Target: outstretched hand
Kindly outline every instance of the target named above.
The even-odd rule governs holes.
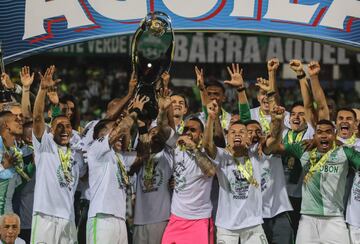
[[[172,105],[173,101],[172,102],[169,93],[169,91],[170,90],[161,88],[159,93],[158,94],[158,104],[159,108],[161,111],[165,111]]]
[[[255,85],[261,89],[267,92],[270,92],[271,90],[270,84],[269,81],[261,77],[260,77],[256,79],[258,80],[257,81]]]
[[[243,73],[243,69],[240,69],[239,64],[232,64],[232,70],[228,65],[227,69],[229,74],[231,78],[231,80],[225,80],[224,83],[232,86],[236,88],[240,88],[244,87]]]
[[[31,84],[33,83],[34,77],[34,71],[30,76],[30,70],[29,66],[25,66],[21,68],[20,75],[21,82],[24,88],[30,88]]]
[[[204,74],[202,67],[200,70],[197,66],[195,66],[195,70],[196,76],[197,87],[202,91],[205,89]]]
[[[43,89],[45,90],[49,88],[54,86],[62,80],[60,79],[53,80],[53,76],[55,72],[55,66],[53,65],[49,67],[44,74],[44,75],[39,72],[39,75],[41,79],[40,85],[41,89]]]

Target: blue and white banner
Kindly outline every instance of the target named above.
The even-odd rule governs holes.
[[[354,0],[199,0],[0,0],[0,34],[5,62],[8,63],[44,50],[68,44],[91,39],[135,32],[141,19],[150,11],[161,11],[166,13],[171,17],[174,30],[184,30],[239,31],[249,33],[262,33],[276,35],[282,35],[306,38],[314,40],[321,40],[360,49],[360,0]]]

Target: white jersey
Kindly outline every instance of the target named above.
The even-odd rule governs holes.
[[[237,230],[258,225],[263,223],[262,212],[262,199],[260,186],[256,187],[250,184],[249,183],[239,170],[233,156],[227,151],[217,147],[217,154],[215,159],[215,163],[218,164],[217,171],[217,175],[219,183],[219,198],[215,226],[230,230]],[[255,153],[249,152],[249,158],[251,162],[253,170],[253,176],[260,185],[260,163],[258,158]],[[244,163],[244,157],[238,157],[237,159],[240,163]]]
[[[265,156],[260,160],[261,182],[262,200],[262,204],[263,218],[271,218],[283,212],[292,211],[293,209],[289,200],[286,188],[285,176],[283,167],[281,157],[276,155],[271,155],[269,156]]]
[[[78,178],[84,174],[84,169],[82,155],[78,151],[71,149],[70,169],[72,179],[68,180],[64,177],[59,155],[58,150],[66,150],[66,148],[58,146],[53,139],[53,135],[45,131],[40,141],[33,135],[32,139],[34,150],[36,169],[36,177],[33,212],[37,212],[47,215],[65,219],[70,221],[74,221],[74,209],[73,205],[74,201],[74,195],[78,182]]]
[[[175,182],[175,189],[174,189],[171,207],[171,213],[177,216],[187,219],[199,219],[208,218],[211,216],[212,206],[210,199],[211,188],[213,177],[209,177],[205,176],[197,165],[195,157],[191,152],[186,151],[182,151],[177,147],[174,153],[174,166],[173,166]]]
[[[153,177],[150,185],[144,178],[145,165],[141,168],[137,176],[135,208],[134,225],[139,225],[152,224],[162,222],[168,220],[170,215],[171,201],[171,193],[169,187],[169,181],[172,174],[173,156],[171,150],[167,148],[156,154],[151,159],[154,165]]]
[[[300,176],[296,183],[292,182],[292,169],[289,163],[289,158],[283,157],[283,161],[285,178],[286,184],[287,192],[290,197],[301,198],[302,196],[302,187],[304,174],[301,165],[300,161],[298,162],[300,167],[299,170],[302,172],[299,172]],[[309,124],[302,138],[302,142],[304,140],[308,140],[313,139],[315,132],[314,128]],[[286,136],[288,135],[289,129],[285,129],[282,136],[284,141]],[[292,157],[293,163],[297,160],[294,158],[293,159]]]
[[[136,159],[136,152],[124,153],[117,153],[112,149],[110,148],[108,136],[104,137],[94,141],[87,149],[89,175],[90,197],[90,205],[88,215],[89,218],[94,217],[99,213],[112,215],[120,218],[125,219],[126,207],[126,188],[119,164],[120,162],[127,172]]]
[[[357,171],[353,180],[353,184],[352,185],[350,194],[347,205],[346,214],[346,222],[351,225],[360,228],[360,217],[359,219],[360,211],[360,171]],[[360,139],[357,138],[354,143],[355,144],[349,145],[349,147],[353,147],[355,150],[360,151]],[[339,138],[340,142],[346,143],[346,139]]]

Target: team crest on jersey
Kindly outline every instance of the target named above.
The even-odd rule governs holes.
[[[177,192],[181,191],[185,188],[186,184],[186,179],[184,175],[182,174],[185,170],[186,169],[184,163],[180,161],[181,162],[177,162],[175,166],[174,172],[175,186],[174,190]]]
[[[262,192],[267,189],[268,185],[269,181],[270,183],[271,173],[269,168],[263,168],[263,173],[261,175],[261,190]]]
[[[147,182],[144,178],[144,176],[142,176],[141,183],[141,185],[143,193],[146,193],[158,191],[159,187],[163,184],[164,180],[164,175],[162,170],[158,169],[157,164],[159,163],[155,162],[154,170],[154,174],[150,182]]]
[[[61,188],[68,188],[70,192],[71,191],[73,186],[74,186],[75,181],[75,177],[72,172],[72,169],[76,162],[73,158],[74,157],[71,157],[70,162],[69,172],[69,176],[67,178],[62,168],[61,163],[58,167],[56,172],[58,181]]]
[[[234,169],[232,172],[234,176],[229,179],[229,187],[234,199],[247,199],[248,197],[249,184],[247,181],[238,170]]]

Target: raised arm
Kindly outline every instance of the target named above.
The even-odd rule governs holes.
[[[289,64],[291,69],[295,72],[299,81],[301,92],[302,97],[304,105],[305,115],[306,121],[312,125],[314,127],[315,125],[317,120],[315,110],[313,104],[313,98],[311,93],[310,86],[309,86],[303,66],[300,60],[291,60]]]
[[[262,149],[266,154],[270,154],[274,151],[278,150],[279,148],[279,144],[281,143],[282,137],[283,123],[285,115],[285,110],[283,107],[277,106],[275,105],[271,111],[271,117],[270,132],[265,142],[265,144]]]
[[[233,87],[237,90],[238,96],[238,104],[240,117],[241,121],[246,121],[251,119],[250,110],[247,97],[246,94],[246,90],[245,83],[243,79],[243,69],[240,69],[239,64],[232,64],[232,69],[229,67],[227,67],[228,72],[231,78],[231,80],[225,80],[224,83],[229,85]]]
[[[320,83],[318,75],[319,75],[321,69],[319,63],[316,61],[312,61],[308,66],[308,71],[310,76],[312,92],[314,97],[314,99],[317,105],[318,116],[318,120],[320,120],[324,119],[328,120],[330,119],[328,106],[327,105],[326,98]]]
[[[20,77],[22,85],[22,92],[21,103],[22,113],[25,120],[30,119],[31,119],[32,115],[31,113],[30,94],[30,89],[32,82],[33,84],[34,76],[34,71],[30,76],[30,69],[28,66],[24,66],[23,68],[22,66],[20,73]]]
[[[53,80],[53,75],[55,71],[55,66],[53,65],[48,68],[43,76],[41,73],[39,73],[41,80],[39,88],[38,93],[35,100],[33,116],[33,132],[35,136],[38,140],[40,140],[45,130],[44,112],[45,104],[46,93],[49,88],[54,87],[56,83],[57,82]]]
[[[170,74],[166,71],[161,75],[162,87],[165,91],[170,91],[169,88],[170,78]],[[170,106],[167,110],[167,117],[169,126],[175,130],[175,126],[174,117],[172,106]]]
[[[110,146],[112,146],[121,138],[119,137],[125,136],[127,132],[131,129],[133,125],[136,121],[138,116],[141,112],[143,108],[145,103],[149,101],[149,98],[145,96],[140,98],[138,95],[134,100],[131,105],[131,108],[128,115],[124,118],[122,120],[118,119],[116,125],[112,130],[109,135],[109,142]]]
[[[123,110],[124,107],[132,97],[134,93],[137,83],[137,79],[134,71],[133,71],[130,78],[128,92],[126,96],[121,98],[116,98],[109,102],[109,103],[107,107],[106,116],[107,119],[111,119],[116,120],[119,116]]]
[[[279,94],[276,81],[276,75],[279,65],[279,60],[276,58],[271,58],[267,63],[268,74],[270,90],[275,92],[275,99],[277,104],[279,104],[280,101]]]
[[[159,128],[159,132],[163,137],[166,141],[170,137],[172,129],[170,125],[169,124],[167,113],[168,113],[167,110],[171,108],[172,103],[171,99],[169,95],[169,91],[166,89],[161,89],[160,93],[158,95],[158,103],[159,111],[157,119],[158,126]]]
[[[208,103],[208,96],[205,85],[204,78],[204,74],[203,69],[199,69],[196,65],[195,67],[196,79],[197,88],[198,87],[200,91],[201,101],[201,102],[204,109]]]
[[[213,136],[214,126],[215,120],[219,120],[218,113],[219,108],[217,103],[215,102],[217,101],[211,101],[207,106],[208,118],[206,122],[205,130],[204,133],[203,146],[208,155],[213,159],[215,159],[217,150],[215,143],[214,145]]]

